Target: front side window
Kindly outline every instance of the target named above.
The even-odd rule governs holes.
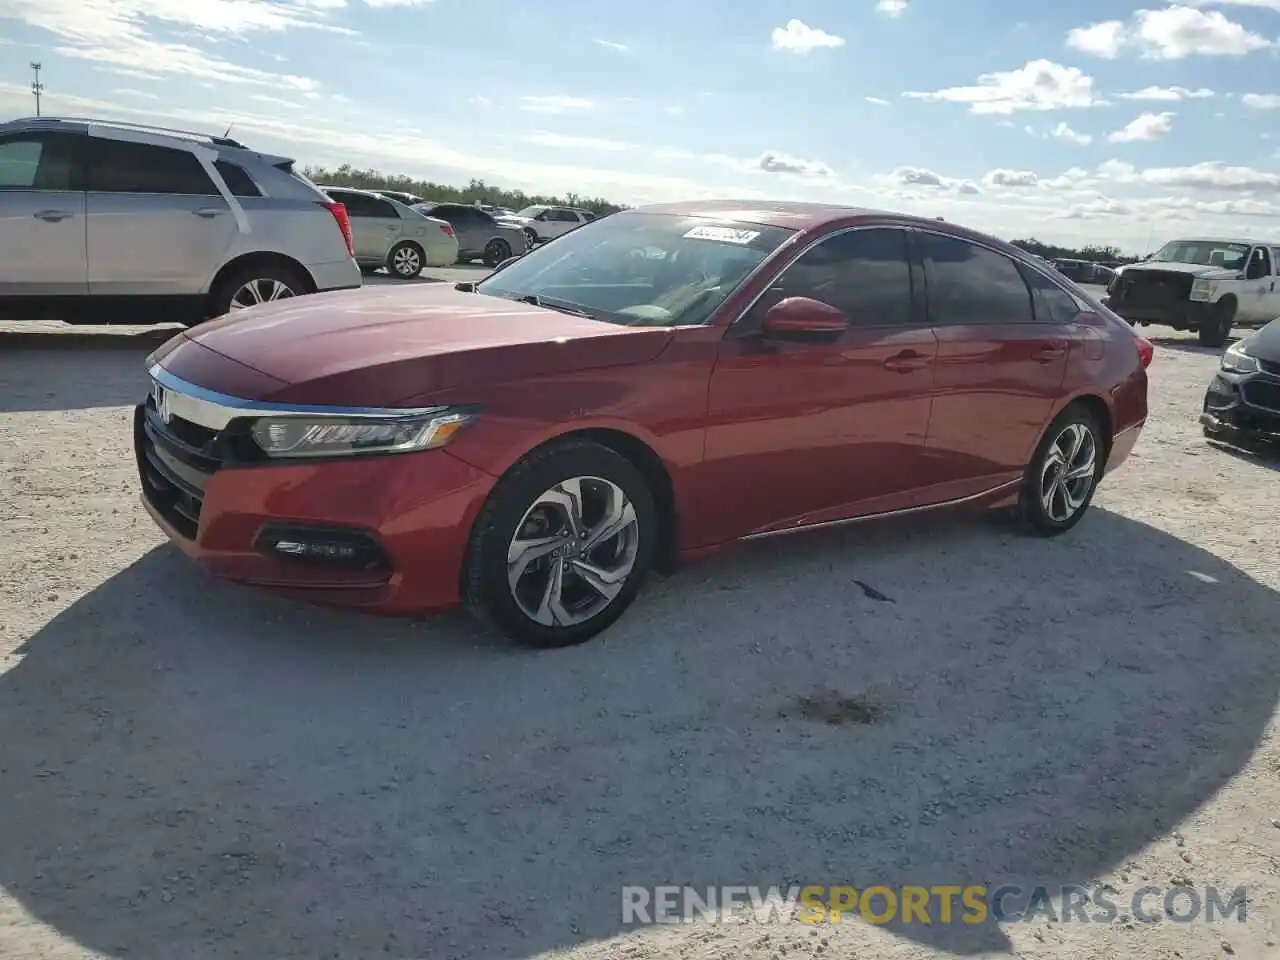
[[[189,151],[129,141],[97,137],[90,137],[89,142],[89,190],[93,192],[217,196],[219,192],[196,156]]]
[[[83,189],[82,163],[84,136],[64,133],[31,132],[10,135],[0,139],[0,190],[70,191]]]
[[[794,234],[793,230],[757,224],[669,214],[628,212],[584,224],[545,246],[537,248],[477,285],[477,293],[516,299],[533,298],[543,304],[618,324],[669,326],[705,323],[716,309],[770,253]]]
[[[1031,294],[1014,261],[1008,257],[958,238],[923,232],[920,236],[922,258],[925,264],[928,306],[931,323],[938,325],[1001,324],[1031,322],[1034,318]]]
[[[766,312],[780,301],[793,297],[805,297],[823,302],[841,311],[854,327],[907,326],[912,322],[912,283],[906,232],[898,228],[867,228],[840,233],[822,242],[808,251],[782,273],[738,323],[746,329],[758,329]]]

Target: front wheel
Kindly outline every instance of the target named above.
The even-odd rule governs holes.
[[[1223,346],[1231,332],[1236,308],[1234,301],[1227,300],[1216,303],[1210,312],[1210,316],[1200,325],[1197,332],[1199,343],[1205,347],[1216,348]]]
[[[388,252],[387,265],[392,275],[400,279],[414,279],[421,273],[424,263],[423,251],[414,243],[407,241],[400,241]]]
[[[510,257],[512,253],[511,245],[501,238],[496,238],[489,241],[484,250],[483,262],[491,269]]]
[[[1079,405],[1071,405],[1055,418],[1042,439],[1025,474],[1017,511],[1023,526],[1031,532],[1045,536],[1061,534],[1079,523],[1090,504],[1105,466],[1105,442],[1098,424],[1087,409]]]
[[[655,501],[642,474],[626,457],[606,447],[586,441],[566,441],[535,451],[510,470],[492,493],[473,530],[463,574],[463,595],[466,608],[513,640],[539,649],[581,644],[610,626],[636,598],[651,563],[657,529]]]

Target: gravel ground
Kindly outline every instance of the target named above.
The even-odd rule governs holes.
[[[143,391],[141,360],[169,331],[82,332],[11,326],[0,332],[0,948],[6,960],[272,958],[698,958],[1018,956],[1092,958],[1274,957],[1280,915],[1280,752],[1275,723],[1280,582],[1280,465],[1206,445],[1193,418],[1217,358],[1184,338],[1157,339],[1150,423],[1131,461],[1104,484],[1092,512],[1071,535],[1051,541],[1021,538],[992,516],[936,518],[769,544],[657,581],[608,635],[579,649],[537,654],[511,649],[458,616],[408,623],[324,612],[209,581],[166,544],[137,504],[128,411]],[[799,924],[622,927],[622,885],[1112,883],[1121,902],[1143,885],[1250,886],[1247,922],[874,926],[857,919],[815,929]],[[865,709],[823,721],[808,717],[803,698],[852,698]]]

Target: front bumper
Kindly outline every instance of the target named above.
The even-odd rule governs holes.
[[[457,606],[461,574],[471,528],[496,479],[440,450],[309,462],[224,465],[196,451],[194,430],[163,426],[150,400],[135,410],[135,451],[145,508],[176,546],[213,576],[307,601],[392,615],[417,615]],[[263,542],[264,533],[283,528],[296,532],[345,533],[375,545],[382,561],[374,565],[280,555]]]
[[[347,258],[339,261],[306,265],[315,283],[316,292],[323,292],[359,288],[364,282],[359,266],[353,258]]]
[[[1205,394],[1202,412],[1199,419],[1208,436],[1234,442],[1257,442],[1280,443],[1280,376],[1264,373],[1239,374],[1221,370],[1214,378]]]
[[[1103,298],[1102,304],[1131,323],[1157,324],[1168,326],[1178,329],[1195,329],[1211,312],[1212,304],[1198,301],[1178,301],[1171,303],[1155,305],[1125,303],[1122,299],[1118,302],[1111,296]]]

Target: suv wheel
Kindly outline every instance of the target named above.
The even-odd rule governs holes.
[[[592,442],[566,441],[535,451],[509,471],[494,491],[474,527],[463,575],[464,603],[469,610],[507,636],[531,647],[554,648],[582,643],[610,626],[636,598],[650,565],[657,533],[656,506],[644,476],[628,459],[608,448]]]
[[[1017,511],[1020,520],[1031,532],[1045,536],[1057,535],[1071,529],[1084,515],[1090,504],[1105,464],[1106,448],[1102,433],[1094,418],[1084,406],[1073,404],[1065,409],[1050,425],[1039,445],[1025,474]]]
[[[424,262],[424,255],[422,249],[416,244],[409,241],[401,241],[392,248],[388,255],[387,262],[388,268],[392,275],[402,279],[413,279],[419,276],[423,268]]]
[[[1209,316],[1200,326],[1197,331],[1199,343],[1204,346],[1214,348],[1221,347],[1226,341],[1231,331],[1237,306],[1234,301],[1228,299],[1220,301],[1213,306]]]
[[[512,255],[512,250],[508,242],[498,237],[489,241],[484,250],[483,262],[489,267],[495,267]]]
[[[216,317],[266,303],[294,297],[308,292],[307,285],[299,274],[285,266],[273,264],[261,265],[248,264],[230,271],[217,282],[210,294],[210,315]]]

